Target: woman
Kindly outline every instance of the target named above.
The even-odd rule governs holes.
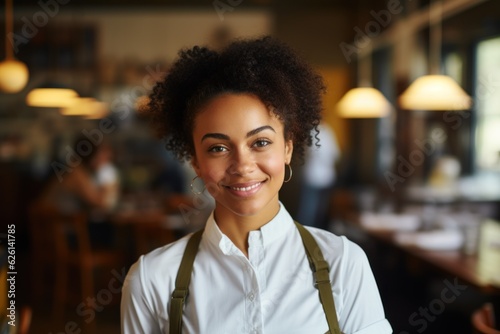
[[[287,47],[270,38],[235,42],[219,53],[198,46],[180,53],[180,57],[164,80],[156,85],[147,108],[159,135],[167,139],[167,147],[183,159],[190,159],[195,171],[215,200],[215,208],[208,220],[195,253],[194,264],[187,277],[189,293],[179,314],[173,315],[174,303],[178,306],[177,291],[171,299],[176,283],[186,283],[176,275],[189,240],[194,240],[194,236],[189,236],[143,256],[130,269],[123,288],[122,311],[122,333],[171,333],[170,329],[179,319],[184,333],[325,333],[329,328],[324,304],[320,299],[301,236],[291,217],[279,201],[278,191],[291,176],[290,160],[302,157],[305,146],[312,144],[311,131],[319,125],[321,110],[321,94],[324,88],[321,79]],[[392,329],[385,318],[377,287],[363,251],[345,238],[314,228],[308,228],[326,260],[340,329],[345,333],[390,333]],[[193,189],[201,189],[196,183]]]

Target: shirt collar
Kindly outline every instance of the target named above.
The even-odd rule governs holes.
[[[293,227],[293,220],[292,218],[281,202],[280,203],[280,207],[278,212],[274,218],[256,231],[251,231],[254,235],[258,233],[263,242],[264,247],[266,247],[276,239],[286,234],[289,229]],[[232,254],[236,248],[232,242],[219,228],[214,218],[214,213],[212,212],[207,221],[204,234],[207,238],[209,242],[220,248],[223,253],[227,255]]]

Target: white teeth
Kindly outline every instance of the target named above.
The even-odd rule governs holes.
[[[261,183],[259,183],[261,182],[257,183],[251,186],[245,187],[229,187],[233,190],[238,191],[249,191],[258,187]]]

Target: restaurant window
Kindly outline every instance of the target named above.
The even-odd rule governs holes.
[[[500,172],[500,75],[500,37],[496,37],[484,40],[478,43],[476,51],[475,95],[476,129],[475,138],[476,166],[478,172]]]

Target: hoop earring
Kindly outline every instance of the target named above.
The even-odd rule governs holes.
[[[197,178],[199,178],[199,177],[197,174],[192,180],[190,186],[191,192],[196,195],[201,195],[205,189],[205,186],[202,191],[197,191],[194,186],[194,183]]]
[[[290,165],[291,164],[285,164],[285,166],[288,166],[289,170],[289,177],[285,180],[282,182],[286,183],[290,181],[292,177],[293,173],[292,169]]]

